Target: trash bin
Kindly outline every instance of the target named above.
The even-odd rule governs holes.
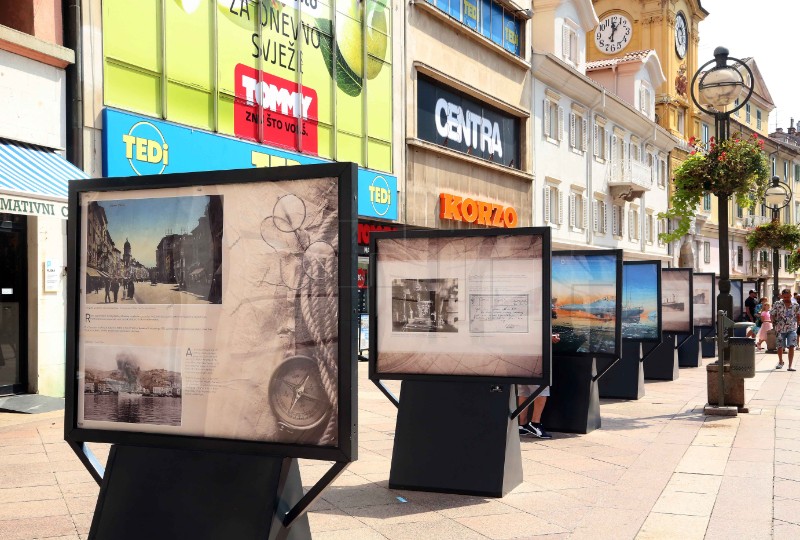
[[[751,338],[746,338],[734,337],[729,339],[728,343],[729,349],[730,373],[732,376],[744,378],[753,378],[755,375],[755,340]]]
[[[747,336],[747,330],[750,328],[754,328],[755,324],[752,322],[746,321],[748,322],[740,322],[734,323],[733,328],[733,337],[741,337],[743,338]]]
[[[766,345],[767,351],[772,352],[776,351],[777,338],[775,330],[773,329],[767,331],[766,340]]]

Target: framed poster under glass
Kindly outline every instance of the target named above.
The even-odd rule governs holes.
[[[693,333],[692,274],[692,270],[688,268],[670,268],[662,270],[662,332]]]
[[[623,261],[623,268],[622,307],[621,316],[622,339],[637,341],[661,341],[661,261]]]
[[[550,228],[518,228],[514,229],[493,229],[386,232],[371,234],[370,289],[370,379],[391,379],[457,381],[481,381],[500,383],[550,384],[550,319],[548,305],[541,299],[550,297]]]
[[[622,250],[599,250],[595,251],[555,251],[553,255],[551,304],[553,320],[553,333],[559,335],[560,342],[553,344],[553,356],[595,356],[618,357],[621,349],[622,269]]]
[[[743,279],[731,279],[731,288],[730,293],[733,298],[733,311],[734,315],[733,320],[738,321],[746,320],[744,313],[744,296]]]
[[[694,325],[700,327],[713,327],[716,319],[716,291],[714,273],[693,273],[693,294],[692,296]]]
[[[68,310],[66,430],[67,440],[203,450],[219,450],[349,462],[356,456],[356,319],[356,262],[355,164],[333,164],[90,180],[70,183]]]

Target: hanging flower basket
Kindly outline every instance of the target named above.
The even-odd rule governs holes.
[[[674,172],[674,192],[671,199],[671,208],[658,216],[679,221],[672,232],[659,235],[661,240],[669,242],[679,239],[689,231],[691,221],[704,195],[709,193],[719,197],[733,197],[739,207],[748,208],[763,198],[769,182],[769,169],[766,157],[762,151],[764,142],[755,134],[747,139],[740,134],[735,134],[729,139],[717,144],[712,136],[707,147],[692,137],[689,142],[693,149],[688,157]]]
[[[746,242],[750,250],[762,249],[795,250],[800,244],[800,227],[789,224],[781,224],[777,221],[772,221],[766,224],[757,226],[747,233],[746,238]]]

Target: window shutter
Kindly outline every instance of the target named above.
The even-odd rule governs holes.
[[[573,113],[569,113],[569,120],[570,124],[569,129],[570,130],[569,135],[569,143],[572,148],[577,148],[576,139],[576,115]]]
[[[593,126],[593,154],[595,157],[599,157],[599,149],[598,145],[599,137],[599,126],[595,123]]]
[[[635,238],[634,221],[634,216],[633,212],[635,212],[631,209],[629,210],[628,219],[628,232],[630,240]]]
[[[617,208],[616,206],[612,205],[611,209],[612,221],[612,235],[617,236],[619,229],[619,218]]]
[[[652,242],[651,235],[651,229],[652,231],[651,225],[652,215],[648,214],[645,223],[645,238],[648,242]]]
[[[570,49],[570,41],[569,30],[566,25],[562,27],[562,56],[565,60],[571,58]]]
[[[618,207],[619,219],[619,226],[618,233],[621,238],[624,235],[625,227],[625,216],[624,209],[623,205]]]
[[[550,112],[551,104],[549,100],[545,99],[544,101],[543,122],[543,129],[545,137],[551,137],[552,135],[550,131],[550,123],[551,121],[550,116]]]
[[[599,201],[593,199],[592,203],[593,225],[593,231],[599,232]]]
[[[582,146],[581,150],[586,152],[588,144],[588,121],[584,118],[582,121]]]
[[[602,219],[603,217],[602,230],[603,234],[606,234],[608,231],[608,208],[604,200],[599,203],[602,207]]]
[[[614,134],[611,137],[611,160],[612,164],[617,163],[619,160],[618,149],[617,138]]]
[[[586,230],[588,227],[588,201],[581,195],[582,220],[582,229]]]
[[[544,186],[544,219],[545,223],[550,223],[551,221],[550,209],[551,205],[551,188],[548,186]]]
[[[557,221],[559,225],[563,223],[564,212],[563,205],[563,199],[562,195],[558,189],[556,193],[558,204],[558,221]]]
[[[610,153],[612,145],[611,144],[611,137],[610,135],[606,136],[606,132],[607,131],[603,130],[603,137],[604,137],[606,141],[605,148],[605,153],[604,157],[608,162],[610,159]]]
[[[640,111],[646,114],[646,90],[644,86],[640,86],[639,91]]]
[[[576,218],[576,195],[573,191],[569,195],[569,223],[570,227],[575,227],[577,223]]]
[[[563,107],[559,106],[558,109],[558,135],[557,140],[562,141],[564,137],[564,112]]]

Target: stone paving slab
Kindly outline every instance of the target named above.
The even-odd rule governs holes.
[[[524,482],[507,496],[499,499],[387,489],[397,410],[366,379],[366,363],[359,364],[359,461],[351,465],[312,507],[308,517],[315,540],[522,538],[652,539],[669,538],[800,538],[800,380],[796,373],[775,370],[776,356],[758,353],[757,377],[745,381],[751,413],[733,418],[706,417],[701,413],[707,397],[705,368],[681,368],[678,381],[647,381],[645,396],[639,401],[601,400],[602,428],[586,435],[556,434],[550,442],[526,438],[521,441]],[[0,412],[0,540],[54,539],[85,540],[100,489],[63,440],[63,410],[30,415]],[[325,463],[300,460],[303,482],[307,489],[328,469]],[[89,445],[103,463],[107,459],[108,445]],[[388,382],[393,393],[400,394],[400,383]]]

